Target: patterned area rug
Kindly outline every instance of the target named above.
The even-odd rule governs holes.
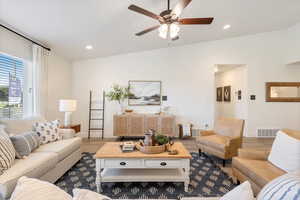
[[[199,157],[197,153],[191,153],[193,157],[191,161],[191,172],[190,177],[191,179],[189,187],[189,192],[184,192],[184,188],[183,183],[160,183],[162,182],[154,183],[106,183],[102,184],[103,192],[101,193],[114,199],[178,199],[182,197],[193,197],[198,196],[203,197],[214,197],[223,195],[235,187],[233,182],[228,175],[223,172],[212,160],[206,156]],[[74,188],[80,188],[89,189],[96,192],[95,177],[95,161],[93,158],[91,153],[84,153],[82,159],[62,177],[55,184],[70,194]]]

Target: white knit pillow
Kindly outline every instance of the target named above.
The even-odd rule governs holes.
[[[72,197],[64,191],[59,188],[53,184],[43,181],[38,180],[33,178],[21,177],[18,181],[15,189],[11,196],[10,200],[72,200]]]
[[[106,196],[102,195],[92,191],[84,189],[74,189],[73,192],[73,200],[110,200],[110,198]]]
[[[279,168],[287,172],[291,172],[295,171],[300,170],[300,140],[297,139],[292,137],[281,131],[278,131],[277,135],[273,144],[272,147],[268,160],[273,164]]]

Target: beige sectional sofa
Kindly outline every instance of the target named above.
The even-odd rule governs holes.
[[[81,151],[80,146],[81,142],[81,138],[75,137],[73,138],[65,139],[55,142],[43,145],[42,145],[28,156],[27,158],[23,159],[16,159],[14,165],[9,169],[4,172],[0,177],[0,200],[1,196],[5,199],[9,198],[15,186],[17,181],[21,176],[25,176],[29,177],[36,178],[54,183],[57,180],[77,162],[81,159]],[[42,118],[34,118],[36,119],[14,120],[4,120],[0,121],[0,124],[5,126],[6,132],[9,134],[19,134],[28,131],[32,130],[32,125],[37,121],[41,122],[46,121]],[[74,130],[68,129],[60,129],[60,134],[64,135],[64,134]]]

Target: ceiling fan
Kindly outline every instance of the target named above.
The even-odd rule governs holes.
[[[185,8],[190,4],[192,0],[180,0],[175,7],[171,11],[170,6],[170,0],[167,0],[168,5],[167,10],[162,11],[159,15],[153,13],[147,10],[142,8],[135,5],[129,5],[128,9],[152,18],[158,21],[160,24],[149,28],[137,33],[136,32],[136,36],[141,36],[154,30],[159,29],[159,36],[165,39],[171,38],[169,39],[175,40],[179,39],[179,33],[180,29],[178,25],[208,25],[212,23],[214,18],[183,18],[181,19],[179,18],[184,9]]]

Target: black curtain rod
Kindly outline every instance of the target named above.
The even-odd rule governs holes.
[[[49,51],[51,51],[51,49],[47,47],[46,47],[39,43],[34,41],[31,39],[13,30],[2,24],[0,24],[0,26],[9,31],[27,40],[45,49]]]

